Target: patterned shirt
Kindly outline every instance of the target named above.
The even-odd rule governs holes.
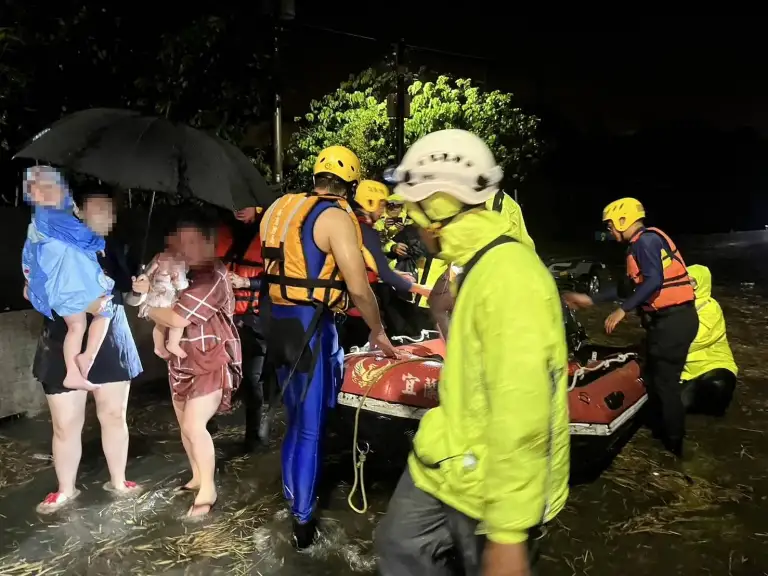
[[[231,406],[231,396],[239,385],[242,375],[241,343],[233,319],[235,299],[225,266],[217,259],[210,267],[191,270],[189,276],[190,287],[179,293],[177,301],[172,310],[191,323],[185,328],[180,344],[188,356],[182,359],[174,356],[169,362],[169,379],[175,400],[182,401],[205,395],[220,389],[224,391],[219,411],[225,413]]]

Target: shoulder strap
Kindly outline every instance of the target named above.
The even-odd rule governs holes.
[[[471,258],[463,268],[461,275],[457,278],[457,294],[460,290],[464,281],[473,268],[484,255],[492,249],[500,245],[513,242],[517,242],[514,238],[504,235],[497,237],[497,238],[482,248]]]
[[[650,233],[654,234],[661,239],[664,251],[666,252],[667,256],[670,260],[675,260],[684,266],[684,263],[680,257],[676,246],[674,246],[670,238],[664,232],[657,228],[652,227],[643,229],[645,233]]]
[[[496,194],[494,198],[493,207],[493,211],[500,213],[502,211],[505,192],[503,190],[499,190]]]

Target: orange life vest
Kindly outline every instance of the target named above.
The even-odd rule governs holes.
[[[663,269],[663,283],[661,289],[655,293],[642,307],[645,311],[654,311],[689,302],[694,301],[694,290],[684,261],[672,240],[662,231],[656,228],[644,228],[636,233],[630,240],[630,244],[634,244],[641,235],[649,232],[657,234],[665,241],[667,246],[662,250],[661,257]],[[628,276],[637,286],[643,282],[643,278],[636,261],[630,248],[627,255],[626,263]]]
[[[254,228],[254,236],[243,254],[232,254],[234,240],[231,229],[227,226],[221,226],[217,234],[216,251],[216,257],[222,260],[228,270],[244,278],[258,278],[262,276],[264,271],[264,266],[261,254],[261,243],[258,231]],[[251,312],[258,314],[259,304],[259,290],[237,289],[234,291],[235,301],[235,315],[242,315]]]
[[[301,193],[285,194],[268,208],[262,220],[260,231],[265,269],[265,278],[269,285],[269,293],[272,303],[280,305],[312,305],[320,303],[336,312],[344,312],[350,307],[350,300],[342,275],[332,254],[326,254],[319,276],[310,278],[302,242],[303,223],[318,202],[330,200],[348,213],[356,229],[358,246],[362,251],[362,236],[357,218],[346,200],[338,196]]]

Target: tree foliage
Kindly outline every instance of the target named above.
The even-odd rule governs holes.
[[[449,128],[459,128],[475,132],[487,142],[509,179],[522,180],[533,162],[539,157],[541,144],[536,134],[539,119],[515,106],[513,94],[496,91],[486,92],[473,85],[470,79],[455,79],[441,75],[434,81],[412,80],[407,90],[411,97],[410,116],[405,122],[406,147],[431,131]],[[395,161],[396,145],[394,130],[395,122],[388,117],[386,95],[393,89],[394,77],[392,73],[381,74],[370,69],[344,83],[332,93],[310,103],[310,111],[303,117],[297,118],[300,128],[289,143],[288,154],[297,164],[289,184],[305,189],[311,182],[311,173],[315,157],[326,146],[338,144],[351,148],[360,157],[363,175],[374,177]]]
[[[158,15],[148,20],[144,9],[127,5],[98,7],[74,2],[53,3],[48,0],[6,0],[6,10],[10,27],[0,27],[0,138],[0,174],[13,153],[35,134],[67,113],[92,107],[132,108],[147,114],[165,115],[174,120],[213,132],[237,144],[249,126],[269,117],[268,111],[262,115],[270,84],[268,76],[271,34],[263,34],[269,25],[223,9],[221,17],[209,16],[210,8]],[[269,172],[264,152],[247,149],[247,153],[268,178]]]

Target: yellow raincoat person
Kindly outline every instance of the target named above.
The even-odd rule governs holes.
[[[383,251],[390,258],[390,268],[394,269],[397,262],[396,257],[391,253],[396,245],[394,238],[402,229],[412,223],[406,212],[403,199],[396,195],[390,195],[387,201],[387,208],[384,214],[375,222],[373,227],[379,234],[381,238]]]
[[[420,423],[409,462],[374,538],[382,576],[419,576],[432,572],[441,559],[433,551],[454,552],[463,561],[465,573],[500,570],[523,571],[530,567],[527,541],[533,541],[542,525],[552,520],[564,507],[568,493],[570,446],[567,400],[567,350],[561,302],[554,280],[534,251],[512,238],[509,222],[501,213],[485,209],[485,201],[497,191],[502,174],[486,144],[479,137],[461,130],[445,130],[426,135],[408,151],[397,171],[401,183],[396,190],[409,200],[409,214],[421,213],[416,223],[427,224],[435,233],[437,256],[463,268],[451,321],[451,332],[440,380],[440,405],[426,413]],[[477,548],[477,533],[488,535],[482,553]]]
[[[690,265],[687,270],[695,286],[695,304],[699,320],[698,332],[690,347],[681,378],[683,385],[682,393],[683,401],[689,411],[720,415],[724,413],[730,403],[735,388],[738,369],[727,339],[725,320],[721,306],[711,295],[712,279],[710,269],[701,265]]]

